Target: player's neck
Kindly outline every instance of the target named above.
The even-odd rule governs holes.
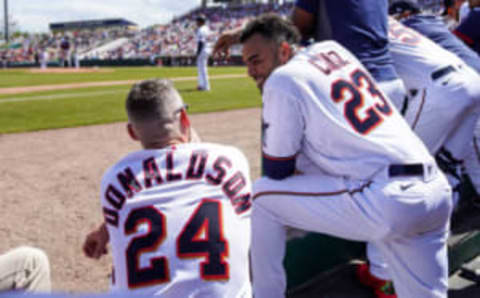
[[[188,142],[189,141],[182,139],[184,138],[175,138],[165,141],[153,141],[142,143],[143,150],[144,149],[149,150],[162,149],[175,145],[183,144]]]

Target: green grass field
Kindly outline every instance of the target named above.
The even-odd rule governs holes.
[[[92,87],[51,91],[29,92],[18,94],[0,94],[0,133],[11,133],[98,124],[125,121],[124,101],[131,84],[103,87]],[[190,108],[189,113],[201,113],[253,107],[259,107],[261,103],[261,97],[252,80],[246,77],[236,78],[214,78],[215,75],[238,74],[247,74],[244,67],[209,67],[209,73],[212,90],[208,92],[197,92],[195,79],[175,82],[177,88]],[[196,71],[195,67],[171,68],[145,67],[105,68],[103,72],[67,74],[45,73],[31,73],[24,69],[6,70],[0,71],[0,88],[37,86],[74,83],[120,81],[129,80],[138,80],[156,77],[176,78],[181,77],[196,77]]]

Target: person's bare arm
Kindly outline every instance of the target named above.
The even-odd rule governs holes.
[[[312,38],[313,34],[315,27],[315,15],[301,8],[297,7],[295,7],[291,15],[291,19],[293,23],[297,28],[302,36],[302,40],[308,40],[311,36]]]
[[[87,257],[95,259],[99,259],[103,255],[107,253],[107,245],[109,241],[109,236],[107,228],[105,223],[102,223],[98,228],[88,234],[84,242],[83,249],[84,252]]]
[[[214,57],[220,58],[227,57],[230,55],[230,47],[234,45],[239,43],[241,41],[239,41],[243,28],[239,28],[233,29],[233,30],[222,33],[214,45],[212,53]]]

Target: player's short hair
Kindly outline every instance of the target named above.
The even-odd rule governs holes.
[[[401,14],[405,12],[411,12],[409,13],[417,14],[421,12],[421,7],[416,3],[412,1],[406,0],[400,0],[402,1],[397,1],[392,3],[389,7],[389,15],[396,15]]]
[[[202,15],[198,15],[195,20],[196,20],[197,23],[201,23],[202,24],[206,23],[206,17]]]
[[[164,79],[147,79],[139,82],[133,85],[126,99],[126,108],[129,120],[133,122],[159,121],[168,122],[173,122],[178,117],[179,113],[185,106],[181,97],[170,80]]]
[[[245,42],[255,34],[259,34],[263,37],[267,39],[271,40],[278,44],[279,44],[285,41],[290,44],[296,44],[300,42],[301,38],[299,31],[291,21],[273,13],[268,13],[262,15],[255,19],[249,22],[245,28],[242,32],[240,38],[240,42],[243,43]]]

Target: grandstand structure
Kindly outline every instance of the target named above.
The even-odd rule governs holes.
[[[94,30],[103,29],[107,30],[111,29],[128,28],[136,28],[138,25],[128,20],[121,18],[116,18],[112,19],[88,20],[82,21],[62,22],[49,24],[50,31],[53,33],[72,31],[79,30]]]
[[[202,8],[205,8],[212,4],[216,4],[221,3],[228,5],[233,5],[233,6],[249,4],[260,2],[257,0],[202,0],[201,5]],[[284,3],[287,2],[292,2],[295,0],[268,0],[267,3],[271,4],[275,4],[279,5]]]
[[[91,20],[57,23],[50,23],[50,34],[35,34],[12,41],[9,48],[5,50],[0,50],[0,57],[7,61],[9,67],[40,65],[39,57],[49,56],[49,66],[72,66],[74,60],[80,60],[81,66],[132,65],[192,65],[195,61],[195,54],[196,46],[194,34],[195,30],[195,18],[200,14],[206,16],[211,33],[209,40],[211,46],[223,31],[239,27],[252,18],[260,14],[268,12],[274,12],[287,16],[293,7],[293,0],[270,0],[266,1],[238,0],[225,1],[221,0],[204,0],[200,6],[174,19],[167,24],[156,25],[141,29],[131,21],[122,18],[116,19]],[[237,64],[241,62],[239,49],[233,49],[233,57],[227,64]],[[210,60],[211,64],[217,62]]]
[[[203,0],[199,6],[165,24],[156,25],[141,29],[134,23],[124,18],[76,21],[50,24],[50,34],[35,34],[12,41],[8,49],[0,49],[0,57],[4,63],[10,67],[40,65],[39,57],[49,57],[49,65],[72,66],[74,60],[78,60],[82,66],[133,65],[190,65],[194,63],[196,46],[194,34],[195,30],[195,18],[200,14],[207,17],[211,35],[208,42],[212,45],[221,33],[241,26],[257,15],[268,12],[275,12],[285,16],[289,15],[294,5],[294,0]],[[440,13],[443,9],[443,0],[416,0],[421,6],[432,11]],[[241,63],[240,54],[240,47],[233,47],[232,52],[232,58],[227,64],[236,64]],[[210,64],[226,62],[209,60]],[[65,48],[66,41],[70,45]],[[388,0],[392,3],[397,0]]]

